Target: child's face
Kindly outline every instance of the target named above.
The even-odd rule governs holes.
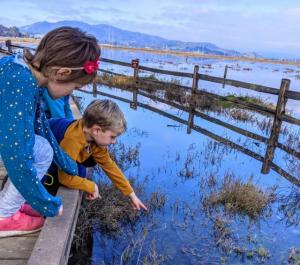
[[[123,132],[118,131],[108,130],[103,131],[99,126],[97,130],[93,135],[95,136],[93,138],[96,144],[101,147],[105,147],[111,144],[115,144],[116,142],[116,138]]]
[[[81,88],[82,86],[83,85],[73,82],[68,82],[64,83],[48,80],[47,87],[49,95],[54,99],[55,99],[68,95],[70,95],[75,88]]]

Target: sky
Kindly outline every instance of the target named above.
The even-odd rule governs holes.
[[[108,24],[122,29],[154,35],[170,39],[197,42],[211,42],[222,48],[233,49],[243,52],[257,52],[269,56],[275,54],[300,58],[300,0],[235,0],[125,0],[105,0],[61,0],[57,1],[25,0],[21,1],[13,0],[0,0],[0,24],[7,26],[23,26],[42,21],[55,22],[63,20],[77,20],[92,24]]]

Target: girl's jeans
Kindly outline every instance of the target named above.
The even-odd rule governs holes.
[[[48,169],[51,164],[53,157],[53,152],[52,148],[47,140],[39,135],[35,135],[35,142],[33,151],[34,155],[34,162],[33,166],[35,167],[37,173],[37,177],[40,181],[43,178]],[[8,179],[3,189],[0,193],[0,217],[9,217],[16,213],[21,207],[25,200],[12,183]]]

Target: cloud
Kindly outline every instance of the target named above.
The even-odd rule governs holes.
[[[280,1],[268,0],[261,1],[257,0],[187,0],[183,1],[179,0],[131,0],[123,1],[119,0],[101,1],[87,0],[83,1],[69,0],[51,1],[28,0],[24,1],[10,0],[1,0],[1,14],[0,23],[9,26],[15,25],[20,26],[46,20],[53,22],[61,20],[78,20],[93,24],[105,23],[125,29],[156,35],[166,38],[188,41],[209,41],[226,48],[258,50],[263,49],[276,49],[281,50],[292,49],[296,52],[299,48],[300,38],[300,9],[299,0]]]

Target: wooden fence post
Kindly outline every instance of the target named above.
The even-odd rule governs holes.
[[[198,75],[199,67],[200,66],[196,65],[194,67],[193,79],[192,86],[192,92],[191,96],[190,109],[189,113],[188,122],[187,133],[189,134],[191,133],[191,129],[193,125],[194,116],[195,102],[195,97],[196,91],[198,88]]]
[[[93,87],[93,97],[97,97],[97,83],[95,81],[92,83]]]
[[[138,89],[137,84],[138,86],[138,81],[139,63],[139,59],[134,59],[131,61],[131,65],[134,70],[133,75],[134,82],[133,91],[133,98],[131,104],[130,102],[130,106],[131,108],[136,110],[137,108],[137,95]]]
[[[227,76],[228,66],[227,64],[225,67],[224,74],[224,78],[223,76],[224,80],[222,88],[223,87],[224,89],[225,85],[225,80]]]
[[[287,102],[287,98],[285,98],[285,92],[290,89],[289,88],[290,84],[290,80],[288,79],[282,79],[279,93],[274,118],[273,124],[270,137],[268,141],[267,148],[264,159],[261,171],[264,175],[265,174],[269,173],[270,169],[270,164],[272,161],[274,157],[274,152],[277,144],[282,122],[281,116],[285,111],[285,107]]]
[[[5,42],[8,52],[12,53],[12,51],[11,40],[6,40]]]

